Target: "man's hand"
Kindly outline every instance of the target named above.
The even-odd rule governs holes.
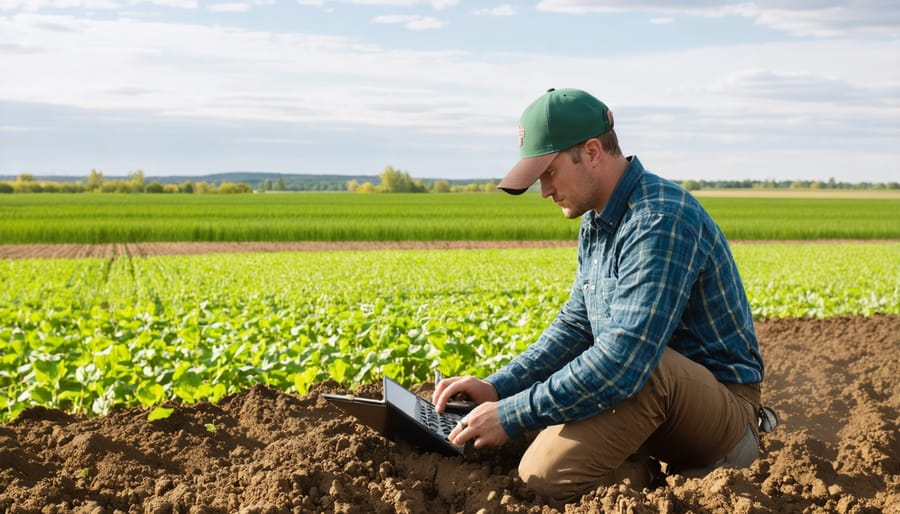
[[[491,401],[480,404],[466,415],[461,421],[451,432],[448,437],[453,444],[461,445],[472,439],[475,449],[490,446],[500,446],[511,440],[500,423],[496,402]]]
[[[486,446],[499,446],[510,440],[501,424],[497,408],[498,393],[491,383],[470,376],[448,378],[439,382],[436,386],[433,396],[433,402],[438,412],[442,413],[448,401],[458,395],[467,397],[478,405],[463,418],[462,422],[453,429],[449,435],[449,440],[455,444],[463,444],[472,439],[474,448],[480,448]]]

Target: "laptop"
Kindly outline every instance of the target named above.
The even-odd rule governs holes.
[[[466,445],[452,444],[447,436],[465,414],[462,408],[452,413],[449,408],[442,414],[437,413],[432,403],[408,390],[392,379],[384,376],[383,383],[384,399],[378,400],[357,397],[352,395],[322,394],[322,397],[371,428],[391,439],[406,441],[423,450],[439,452],[449,456],[465,454]]]

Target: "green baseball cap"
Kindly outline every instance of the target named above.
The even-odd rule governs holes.
[[[585,91],[574,89],[551,89],[523,110],[518,129],[520,160],[507,174],[497,187],[513,195],[523,194],[545,172],[550,163],[560,151],[607,132],[613,128],[613,119],[612,114],[604,103]]]

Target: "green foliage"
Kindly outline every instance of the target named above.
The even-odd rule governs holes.
[[[180,256],[141,258],[51,260],[0,260],[0,399],[0,422],[15,417],[23,408],[39,405],[101,415],[118,406],[216,400],[259,383],[305,394],[310,385],[330,377],[349,387],[378,380],[385,373],[407,383],[427,381],[435,364],[445,375],[490,373],[533,342],[567,298],[575,266],[575,248],[533,250],[384,251]],[[826,316],[900,312],[900,243],[733,245],[755,316]]]
[[[173,408],[156,407],[150,411],[147,417],[147,421],[151,422],[159,420],[166,419],[174,412]]]
[[[532,193],[516,197],[503,194],[375,194],[305,193],[299,194],[191,195],[73,195],[53,194],[0,196],[0,243],[102,243],[156,241],[398,241],[421,240],[576,240],[578,220],[566,220],[553,203]],[[884,239],[900,239],[900,200],[882,199],[705,198],[701,200],[731,240]],[[193,188],[212,186],[196,183]]]
[[[379,176],[381,181],[380,191],[390,193],[424,193],[428,189],[419,181],[413,180],[407,171],[396,170],[391,166],[387,166]]]

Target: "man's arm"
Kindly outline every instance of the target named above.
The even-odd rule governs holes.
[[[494,386],[500,398],[508,397],[525,389],[537,382],[543,381],[582,352],[591,344],[593,339],[588,321],[582,285],[581,266],[579,265],[570,297],[555,319],[535,342],[496,372],[484,379]]]
[[[641,389],[658,362],[666,345],[679,321],[706,254],[700,247],[695,227],[674,215],[648,214],[630,221],[618,231],[622,238],[617,253],[618,276],[604,284],[588,284],[589,294],[608,295],[609,313],[598,313],[603,319],[596,323],[593,343],[545,379],[517,393],[498,401],[499,418],[511,438],[526,430],[590,417],[632,396]]]

